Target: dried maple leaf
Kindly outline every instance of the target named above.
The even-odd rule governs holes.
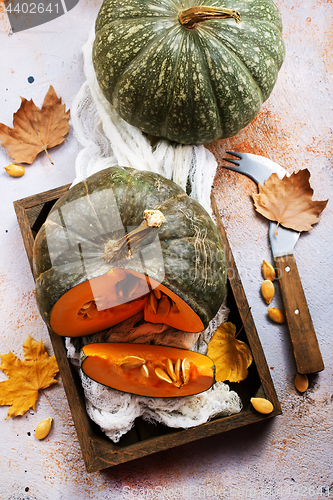
[[[21,97],[22,102],[20,107],[13,117],[13,129],[1,123],[0,124],[0,135],[1,145],[6,149],[8,154],[15,162],[31,164],[35,159],[38,153],[44,150],[48,156],[47,150],[62,143],[69,130],[69,110],[65,113],[65,104],[61,104],[61,98],[58,98],[53,87],[51,85],[45,97],[41,110],[33,102]]]
[[[252,194],[256,210],[265,217],[271,221],[275,221],[285,227],[299,232],[313,229],[312,225],[319,221],[318,216],[326,207],[328,200],[324,201],[312,201],[313,191],[309,183],[310,173],[308,169],[304,169],[280,179],[275,172],[265,182],[263,186],[259,185],[259,194]]]
[[[208,345],[207,356],[213,360],[216,368],[216,380],[219,381],[240,382],[246,378],[248,374],[248,368],[251,364],[253,359],[250,349],[247,344],[235,338],[236,334],[236,328],[234,324],[230,322],[225,322],[215,332]]]
[[[1,362],[0,369],[8,376],[7,380],[0,382],[0,405],[10,406],[6,419],[10,417],[22,415],[31,408],[36,409],[36,403],[38,399],[39,391],[48,387],[53,384],[57,383],[55,376],[59,371],[55,356],[50,357],[43,346],[42,341],[36,342],[28,335],[27,339],[23,346],[24,358],[24,362],[18,358],[11,352],[1,356]]]

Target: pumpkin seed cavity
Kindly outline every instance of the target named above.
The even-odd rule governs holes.
[[[139,278],[127,272],[126,277],[116,283],[116,292],[119,298],[127,300],[123,301],[129,301],[145,294],[147,289],[147,286],[145,282]]]
[[[117,296],[121,299],[121,303],[131,302],[143,296],[147,290],[147,285],[145,281],[132,274],[124,272],[124,277],[119,280],[115,286]],[[112,313],[115,306],[108,306],[107,302],[107,298],[105,299],[100,296],[88,301],[82,305],[78,312],[79,317],[84,320],[96,318],[99,314]]]
[[[141,279],[130,273],[124,273],[124,277],[115,284],[116,293],[120,300],[120,303],[132,302],[144,296],[147,290],[147,284],[145,280]],[[161,321],[169,316],[169,314],[177,314],[181,312],[177,304],[167,295],[157,288],[156,288],[149,292],[148,303],[148,312],[158,315],[161,319]],[[112,314],[116,305],[108,306],[107,299],[100,297],[96,297],[95,299],[85,302],[78,311],[78,317],[82,320],[88,320],[97,318],[99,314]]]
[[[148,313],[152,312],[156,314],[162,318],[166,318],[170,313],[176,314],[180,312],[180,311],[177,305],[170,297],[165,294],[159,289],[155,288],[154,290],[150,292],[148,303]]]

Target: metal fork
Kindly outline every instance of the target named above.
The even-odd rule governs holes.
[[[265,157],[248,153],[228,152],[226,153],[232,155],[238,159],[230,158],[223,158],[223,160],[231,163],[233,165],[222,165],[224,168],[241,173],[248,176],[255,182],[262,185],[270,176],[273,172],[278,174],[279,178],[283,178],[288,172],[278,164]]]
[[[323,370],[324,366],[315,332],[293,254],[294,248],[299,236],[298,232],[280,226],[276,232],[276,222],[270,222],[269,235],[274,262],[277,273],[278,281],[291,340],[293,352],[298,373],[305,374],[315,373]],[[223,158],[232,165],[222,165],[223,167],[246,175],[258,184],[263,185],[273,172],[281,178],[288,174],[286,170],[276,163],[262,156],[246,153],[226,152],[236,158]]]

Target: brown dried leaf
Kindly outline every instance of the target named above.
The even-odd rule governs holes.
[[[58,98],[53,87],[51,85],[45,97],[41,110],[33,102],[21,97],[22,102],[20,107],[13,117],[13,129],[1,123],[0,124],[0,135],[1,145],[6,149],[8,154],[15,162],[31,164],[35,159],[38,153],[45,151],[48,155],[47,150],[62,143],[69,130],[69,110],[65,113],[65,104],[61,104],[61,98]]]
[[[265,182],[263,186],[259,185],[259,194],[252,194],[256,210],[269,220],[277,222],[283,226],[300,232],[313,229],[312,225],[319,221],[318,215],[323,211],[327,204],[328,200],[324,201],[312,201],[313,191],[309,183],[310,173],[308,169],[304,169],[280,179],[275,172]]]
[[[23,346],[25,360],[23,361],[18,358],[11,352],[1,356],[1,362],[0,369],[8,376],[7,380],[0,382],[0,405],[10,406],[6,419],[10,417],[22,415],[31,408],[36,409],[36,403],[38,399],[39,391],[48,387],[58,381],[54,378],[59,371],[55,356],[50,357],[43,346],[42,341],[36,342],[28,335],[27,339]]]
[[[207,356],[213,360],[216,368],[216,380],[219,381],[240,382],[246,378],[248,374],[248,368],[251,364],[253,359],[250,349],[247,344],[235,338],[236,334],[236,328],[234,324],[230,322],[225,322],[215,332],[208,345]]]

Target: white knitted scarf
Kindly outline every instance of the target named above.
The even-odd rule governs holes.
[[[156,172],[175,182],[188,192],[212,215],[210,203],[211,188],[216,170],[216,159],[204,146],[190,146],[171,143],[167,140],[159,140],[153,147],[148,137],[137,128],[130,125],[120,118],[115,110],[104,97],[97,82],[92,62],[92,47],[94,39],[94,30],[83,48],[86,79],[72,105],[71,116],[75,134],[82,148],[77,157],[75,166],[76,176],[73,185],[85,179],[94,173],[114,165],[126,166],[141,170]],[[116,442],[133,427],[136,418],[140,416],[149,421],[156,421],[171,427],[189,428],[201,424],[218,415],[229,415],[240,412],[242,405],[239,396],[224,383],[215,383],[212,388],[202,394],[180,398],[148,398],[123,393],[101,385],[86,377],[79,366],[79,353],[82,346],[92,342],[121,342],[154,343],[186,348],[206,353],[209,340],[216,329],[228,317],[228,310],[223,303],[218,313],[204,332],[197,334],[176,331],[164,325],[142,325],[138,328],[134,327],[138,320],[136,316],[106,331],[91,336],[78,339],[66,338],[66,345],[68,356],[80,374],[85,395],[87,412],[90,417],[112,441]]]

